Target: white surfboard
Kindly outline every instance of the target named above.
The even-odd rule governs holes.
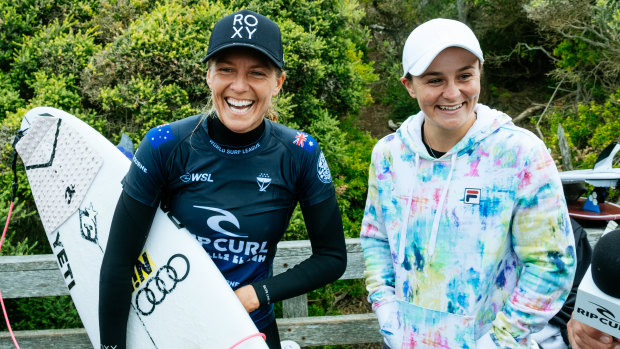
[[[602,151],[592,169],[587,169],[564,171],[559,173],[562,183],[566,184],[586,182],[597,187],[614,187],[620,185],[620,168],[613,168],[613,163],[615,155],[620,152],[620,142],[613,142]]]
[[[51,246],[74,303],[94,348],[100,348],[98,324],[98,296],[99,272],[115,206],[122,189],[121,182],[131,162],[108,140],[81,120],[61,110],[39,106],[26,113],[21,126],[24,135],[15,146],[24,164],[37,208]],[[217,268],[200,245],[186,229],[177,227],[164,212],[158,208],[144,249],[137,263],[132,281],[134,288],[128,322],[127,348],[268,348],[249,316]]]

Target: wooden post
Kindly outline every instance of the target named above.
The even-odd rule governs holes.
[[[299,296],[292,298],[284,300],[282,304],[283,308],[283,318],[287,318],[306,317],[308,316],[307,299],[307,293]]]
[[[563,128],[562,128],[561,124],[558,124],[558,128],[557,132],[558,142],[559,147],[562,158],[562,167],[564,171],[572,170],[573,168],[570,149],[567,141],[565,137]]]

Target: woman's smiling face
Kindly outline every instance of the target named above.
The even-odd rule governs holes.
[[[227,128],[234,132],[243,133],[250,131],[260,125],[264,115],[271,103],[271,98],[279,93],[286,76],[271,64],[267,58],[257,51],[246,48],[233,48],[223,51],[210,61],[207,76],[207,83],[211,91],[214,105],[221,121]]]
[[[419,76],[414,76],[412,80],[402,78],[403,83],[412,97],[417,99],[419,105],[425,115],[426,126],[430,132],[436,135],[448,134],[464,136],[475,120],[474,110],[480,94],[480,88],[481,65],[477,57],[467,50],[457,47],[449,47],[439,53],[423,74]]]

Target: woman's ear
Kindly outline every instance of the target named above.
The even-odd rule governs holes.
[[[407,90],[410,96],[415,99],[416,97],[415,89],[413,87],[413,81],[410,79],[405,78],[407,77],[401,77],[401,79],[400,80]]]
[[[286,78],[286,75],[284,71],[282,71],[282,73],[278,79],[277,77],[276,84],[276,85],[272,93],[272,96],[276,96],[280,91]]]
[[[206,76],[206,80],[207,84],[211,90],[211,72],[210,68],[207,72]]]

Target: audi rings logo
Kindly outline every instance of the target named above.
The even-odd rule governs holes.
[[[167,295],[174,291],[178,283],[186,279],[190,269],[189,259],[181,254],[176,254],[171,256],[167,263],[158,270],[155,275],[148,280],[144,287],[137,292],[135,302],[137,310],[143,315],[148,316],[155,310],[156,306],[162,303],[165,299]]]

